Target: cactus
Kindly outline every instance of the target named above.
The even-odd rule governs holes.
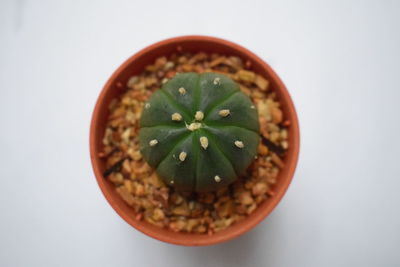
[[[225,75],[213,73],[184,73],[177,75],[154,93],[144,107],[140,122],[139,143],[142,155],[149,165],[156,170],[160,177],[167,183],[179,190],[203,192],[216,190],[231,183],[244,173],[255,157],[259,140],[259,125],[257,112],[249,97],[239,90],[239,86],[235,82]]]

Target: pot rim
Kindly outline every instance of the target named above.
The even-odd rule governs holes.
[[[130,57],[119,67],[115,70],[102,89],[97,99],[91,120],[89,141],[91,162],[96,179],[103,194],[114,210],[128,223],[136,229],[145,234],[151,237],[161,241],[177,245],[192,246],[201,246],[218,244],[232,239],[241,235],[252,229],[270,214],[280,201],[286,192],[293,178],[298,160],[300,141],[299,124],[294,105],[286,87],[272,68],[265,62],[251,51],[241,46],[230,41],[210,36],[196,35],[187,35],[166,39],[152,44],[139,51]],[[280,191],[276,192],[274,196],[268,200],[272,202],[264,209],[258,209],[253,213],[257,213],[250,221],[248,216],[239,223],[248,222],[241,227],[231,231],[232,226],[228,227],[228,231],[224,230],[209,236],[205,234],[201,234],[208,237],[197,239],[192,237],[199,237],[199,234],[181,233],[175,233],[169,230],[170,234],[166,235],[162,233],[164,229],[156,230],[152,227],[148,227],[146,222],[134,220],[116,203],[113,195],[107,189],[105,185],[106,182],[99,168],[99,162],[100,160],[96,154],[96,127],[102,119],[100,113],[106,92],[112,89],[112,85],[121,73],[131,64],[143,55],[152,52],[166,45],[175,45],[177,46],[189,40],[195,42],[200,42],[217,43],[223,46],[227,46],[234,50],[246,55],[258,64],[270,75],[269,80],[274,80],[276,87],[274,90],[280,91],[281,97],[284,98],[287,104],[286,112],[291,122],[292,134],[294,133],[294,138],[290,144],[292,159],[285,167],[290,169],[287,174],[287,178]],[[186,235],[186,239],[181,237]],[[189,236],[193,238],[187,238]]]

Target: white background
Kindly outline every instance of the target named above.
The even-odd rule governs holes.
[[[400,101],[400,1],[208,1],[65,1],[1,0],[0,8],[0,266],[279,266],[400,266],[400,221],[400,140]],[[100,90],[110,75],[126,58],[149,44],[167,38],[185,34],[203,34],[226,38],[247,47],[271,64],[286,84],[297,108],[301,127],[301,151],[297,172],[285,198],[271,215],[253,231],[231,242],[210,247],[188,248],[166,244],[152,239],[135,230],[121,219],[108,204],[96,184],[89,159],[88,138],[91,113]]]

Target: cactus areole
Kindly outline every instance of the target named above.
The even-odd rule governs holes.
[[[144,158],[166,183],[181,191],[189,191],[204,192],[216,190],[234,182],[239,176],[243,175],[250,164],[255,158],[259,141],[259,125],[257,112],[248,96],[241,92],[238,85],[227,76],[215,73],[184,73],[177,75],[157,90],[145,104],[141,118],[139,136],[141,152]]]

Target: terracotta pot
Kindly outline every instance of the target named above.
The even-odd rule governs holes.
[[[290,183],[294,174],[298,158],[299,148],[299,126],[295,108],[285,86],[269,65],[247,49],[228,41],[212,37],[202,36],[183,36],[165,40],[151,45],[135,54],[122,64],[113,74],[103,88],[97,101],[92,117],[90,133],[90,151],[93,168],[97,181],[104,195],[110,204],[123,219],[138,230],[151,237],[169,243],[188,246],[199,246],[216,244],[236,238],[253,228],[269,214],[282,198]],[[99,158],[98,154],[102,148],[102,139],[104,134],[108,112],[108,105],[113,98],[120,94],[122,87],[132,75],[141,73],[146,65],[152,64],[157,57],[173,54],[179,45],[184,51],[197,52],[202,51],[210,53],[219,53],[238,56],[245,60],[249,60],[252,64],[252,70],[268,79],[272,88],[277,94],[281,103],[284,116],[292,122],[289,128],[289,149],[285,159],[285,167],[281,171],[274,189],[275,195],[265,201],[250,215],[245,219],[225,229],[210,236],[206,234],[200,234],[178,233],[157,227],[146,222],[136,220],[133,209],[124,202],[117,193],[113,184],[105,179],[102,174],[105,169],[105,161]]]

